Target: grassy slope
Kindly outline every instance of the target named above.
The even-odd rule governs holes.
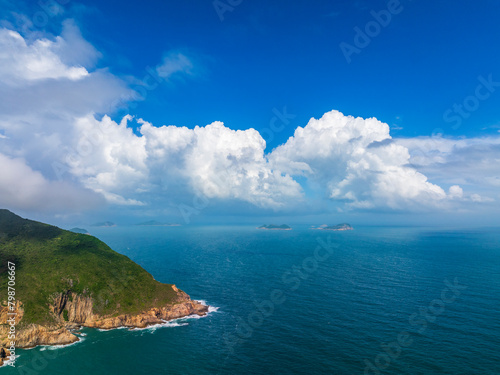
[[[106,244],[94,237],[83,234],[78,234],[45,224],[21,218],[6,210],[0,210],[0,290],[7,291],[7,261],[14,261],[16,265],[16,298],[24,303],[25,313],[22,323],[48,323],[53,320],[49,313],[48,305],[51,295],[69,290],[80,294],[84,293],[93,297],[95,302],[94,311],[99,314],[109,314],[138,313],[150,307],[164,305],[172,302],[176,295],[170,285],[157,282],[148,272],[125,256],[110,249]]]

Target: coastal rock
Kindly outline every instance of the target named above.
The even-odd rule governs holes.
[[[159,324],[169,320],[177,319],[191,315],[205,316],[208,311],[208,306],[204,305],[197,301],[189,300],[187,301],[160,308],[154,308],[137,315],[132,315],[126,314],[113,317],[84,322],[83,326],[94,328],[107,329],[112,329],[121,327],[138,328],[144,328],[150,325]]]
[[[8,312],[16,314],[16,339],[15,337],[16,348],[27,348],[39,345],[60,345],[69,344],[79,340],[66,327],[60,326],[54,326],[46,327],[36,324],[32,324],[25,326],[22,325],[22,319],[24,315],[24,310],[22,302],[17,299],[14,311],[9,310],[7,305],[3,303],[0,309],[0,342],[1,350],[7,351],[11,341],[8,337],[10,326],[7,321]],[[58,301],[57,307],[60,307],[61,301]]]
[[[9,350],[5,348],[1,348],[0,351],[0,366],[2,366],[6,360],[10,359],[10,356],[11,354]]]
[[[7,304],[7,301],[3,301],[3,302],[0,306],[0,332],[4,325],[7,325],[7,321],[9,317],[8,314],[10,312],[14,312],[15,313],[16,325],[21,321],[24,314],[24,309],[21,301],[17,300],[15,304],[14,311],[9,311],[9,308]]]
[[[80,341],[78,337],[72,334],[69,330],[64,327],[46,327],[36,324],[32,324],[18,331],[16,337],[16,348],[28,348],[40,345],[65,345]]]
[[[97,238],[74,233],[46,224],[23,218],[5,209],[0,209],[1,256],[4,261],[0,266],[0,274],[7,275],[15,270],[16,296],[23,301],[9,306],[6,300],[0,300],[0,348],[10,348],[11,341],[15,341],[17,348],[27,348],[39,345],[59,345],[70,344],[79,340],[76,333],[82,327],[109,328],[130,327],[144,327],[193,314],[204,315],[208,312],[208,307],[196,301],[192,301],[188,295],[171,284],[161,283],[145,270],[126,256],[116,252]],[[102,223],[110,227],[114,223]],[[8,320],[15,317],[15,323]],[[15,339],[9,334],[15,332]]]
[[[21,321],[24,315],[24,310],[23,305],[21,301],[17,300],[14,306],[14,310],[9,309],[7,301],[3,301],[0,307],[0,347],[5,353],[9,353],[8,356],[10,356],[10,351],[6,348],[10,347],[10,341],[11,341],[8,337],[10,330],[10,325],[7,319],[15,317],[16,329]],[[8,315],[8,313],[13,313],[16,315]],[[16,345],[17,347],[17,340]],[[1,351],[0,356],[1,358]]]
[[[86,321],[94,319],[95,315],[93,313],[93,300],[91,297],[79,295],[72,293],[72,298],[67,302],[68,320],[70,322],[81,324],[85,323]]]
[[[16,348],[29,348],[41,345],[67,345],[80,340],[70,331],[84,327],[104,329],[111,329],[123,327],[134,328],[144,328],[151,325],[163,323],[169,320],[176,319],[192,315],[205,316],[208,312],[208,306],[193,300],[184,292],[173,285],[173,289],[177,294],[177,301],[170,305],[151,308],[137,315],[125,314],[114,316],[100,316],[93,313],[94,302],[91,297],[68,292],[58,294],[52,297],[52,302],[48,308],[60,324],[49,326],[44,326],[36,324],[30,324],[26,326],[19,325],[16,334]],[[2,325],[0,329],[0,358],[3,353],[11,353],[5,348],[9,347],[7,318],[8,306],[2,305],[0,309],[0,321]],[[21,323],[23,312],[22,303],[17,300],[16,311],[18,315],[17,324]],[[67,311],[67,321],[63,318]]]
[[[10,351],[8,349],[2,348],[0,350],[0,357],[1,359],[5,359],[6,357],[10,357]]]

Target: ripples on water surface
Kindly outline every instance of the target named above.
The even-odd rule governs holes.
[[[48,374],[298,374],[364,374],[368,361],[374,367],[365,373],[401,374],[500,374],[500,234],[498,229],[460,231],[414,228],[358,228],[349,232],[332,232],[303,229],[288,231],[261,231],[248,227],[186,227],[95,228],[92,233],[151,272],[157,280],[176,284],[192,296],[220,308],[205,318],[178,321],[167,326],[135,331],[119,330],[104,332],[85,329],[85,340],[73,346],[54,350],[43,348],[20,351],[16,369],[2,368],[3,373]],[[394,358],[385,355],[381,345],[397,341],[399,333],[406,331],[412,341]],[[452,303],[440,302],[446,279],[452,283],[455,279],[466,287]],[[329,236],[335,247],[330,256],[315,263],[312,257],[320,239],[326,241]],[[284,293],[271,309],[268,302],[264,317],[255,306],[270,300],[274,289]],[[427,314],[427,327],[418,315],[410,324],[408,319],[433,303],[436,314]]]

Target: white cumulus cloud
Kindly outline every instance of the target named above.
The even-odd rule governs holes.
[[[189,189],[192,194],[199,194],[207,198],[224,199],[234,199],[249,202],[258,206],[275,208],[283,205],[288,199],[301,197],[301,186],[288,175],[272,170],[264,154],[265,142],[255,129],[234,131],[217,122],[203,127],[198,126],[193,129],[174,126],[155,127],[139,119],[141,136],[137,136],[126,124],[132,119],[127,115],[118,125],[106,116],[99,122],[92,115],[77,120],[76,127],[74,150],[81,150],[69,158],[71,174],[78,177],[86,187],[104,194],[111,202],[119,204],[142,204],[142,199],[150,202],[152,193],[175,199],[177,192],[172,190],[168,185],[183,186]],[[133,198],[126,201],[125,196]]]
[[[428,138],[392,139],[388,125],[373,118],[365,119],[346,116],[337,111],[328,112],[321,119],[311,119],[306,126],[297,128],[289,140],[267,155],[265,141],[256,129],[234,130],[220,122],[190,128],[172,125],[156,126],[144,120],[126,116],[119,122],[95,113],[112,113],[117,104],[133,98],[133,92],[125,81],[104,69],[94,69],[100,54],[85,40],[73,22],[65,21],[61,35],[53,38],[30,38],[5,28],[0,28],[0,200],[0,206],[16,209],[40,211],[77,211],[106,202],[121,209],[149,209],[177,205],[194,196],[201,196],[227,207],[237,202],[263,209],[291,212],[298,207],[304,211],[312,207],[371,210],[417,210],[424,207],[430,210],[452,209],[460,204],[481,205],[497,200],[500,183],[500,137],[464,139],[438,139]],[[196,64],[184,53],[170,52],[155,70],[166,82],[180,73],[192,76]]]
[[[80,66],[67,66],[62,62],[60,57],[55,52],[60,46],[61,38],[54,42],[47,39],[38,39],[31,43],[29,43],[16,31],[0,28],[0,82],[10,85],[14,85],[23,84],[27,82],[48,79],[58,79],[65,78],[71,80],[77,80],[81,79],[89,74],[85,68]]]
[[[438,183],[444,185],[459,185],[464,189],[463,200],[479,203],[489,202],[500,199],[499,189],[500,183],[500,136],[490,136],[471,138],[446,138],[437,136],[431,137],[426,137],[402,138],[396,140],[397,143],[407,148],[410,154],[410,162],[413,167],[431,178]]]
[[[374,118],[366,119],[345,116],[337,111],[331,111],[319,119],[311,119],[304,128],[298,126],[294,135],[284,144],[275,149],[269,157],[273,164],[279,169],[295,175],[303,175],[325,187],[330,198],[345,203],[348,207],[366,209],[382,207],[401,209],[419,205],[434,206],[448,197],[442,188],[428,181],[425,175],[408,166],[410,156],[406,147],[394,143],[390,134],[389,126]]]

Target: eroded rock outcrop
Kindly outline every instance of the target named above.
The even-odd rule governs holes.
[[[4,363],[4,361],[8,361],[11,355],[9,349],[3,348],[4,347],[0,348],[0,365],[1,367]]]
[[[116,316],[101,316],[93,312],[94,300],[89,296],[79,295],[69,291],[52,296],[49,308],[55,319],[56,323],[49,326],[44,326],[36,324],[22,325],[23,308],[21,302],[17,301],[16,311],[18,318],[15,325],[19,324],[19,328],[16,332],[16,348],[28,348],[40,345],[65,345],[73,343],[80,339],[71,332],[81,327],[85,327],[105,329],[111,329],[123,327],[136,328],[144,328],[150,325],[162,323],[169,320],[176,319],[192,315],[206,316],[209,307],[191,299],[187,294],[172,285],[173,290],[177,293],[177,299],[170,305],[152,308],[136,315],[128,314],[123,314]],[[0,306],[0,344],[3,350],[9,346],[7,318],[7,306]]]
[[[58,294],[53,297],[53,302],[48,306],[56,319],[62,322],[70,322],[79,324],[83,324],[89,320],[93,320],[96,316],[93,312],[93,307],[94,303],[92,298],[89,296],[80,295],[70,291]]]
[[[15,349],[44,345],[68,344],[78,340],[77,331],[81,326],[102,328],[141,327],[192,314],[206,315],[208,308],[190,299],[188,295],[169,284],[161,283],[127,256],[118,253],[96,237],[79,234],[43,223],[23,218],[5,209],[0,209],[0,275],[9,279],[9,286],[15,286],[15,293],[3,294],[3,298],[20,299],[17,305],[11,306],[0,299],[0,348],[5,346],[15,357]],[[15,322],[8,320],[16,315]]]
[[[35,324],[30,324],[17,332],[16,337],[16,348],[28,348],[40,345],[64,345],[73,343],[79,340],[77,336],[73,335],[66,327],[52,326],[47,327]]]
[[[208,311],[208,307],[196,301],[189,300],[185,302],[181,302],[173,305],[159,308],[154,308],[137,315],[130,315],[126,314],[102,319],[92,320],[85,322],[82,326],[104,329],[110,329],[122,327],[139,328],[144,328],[150,325],[162,323],[169,320],[176,319],[192,315],[204,316]]]

